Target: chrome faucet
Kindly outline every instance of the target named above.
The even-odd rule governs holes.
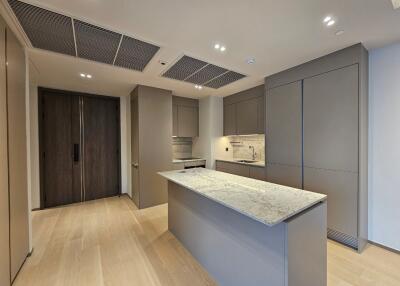
[[[256,158],[256,156],[255,147],[250,145],[249,148],[250,149],[252,149],[252,160],[255,160]]]

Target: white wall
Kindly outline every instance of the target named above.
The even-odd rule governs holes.
[[[199,99],[199,136],[193,143],[193,155],[196,157],[201,157],[207,159],[207,168],[215,169],[215,159],[219,158],[224,159],[233,157],[231,147],[227,138],[223,137],[223,99],[219,97],[211,96]],[[225,147],[229,147],[229,152],[225,152]]]
[[[370,51],[369,104],[369,240],[395,249],[400,250],[400,43],[375,50]]]

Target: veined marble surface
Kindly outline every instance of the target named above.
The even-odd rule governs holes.
[[[326,195],[306,191],[253,179],[202,168],[163,172],[159,172],[160,175],[173,182],[225,206],[243,214],[268,226],[273,226],[326,199]]]
[[[216,161],[218,161],[232,163],[244,165],[260,167],[265,167],[265,161],[257,161],[253,163],[237,162],[240,160],[250,160],[248,159],[229,159],[231,160],[225,159],[216,159]]]

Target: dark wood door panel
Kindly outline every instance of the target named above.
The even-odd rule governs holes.
[[[42,166],[41,171],[43,208],[52,207],[81,201],[80,189],[73,188],[73,150],[72,135],[77,128],[79,133],[79,125],[73,128],[72,121],[73,108],[77,108],[75,105],[79,98],[72,96],[68,96],[56,92],[46,91],[41,92],[41,152]]]
[[[119,100],[115,99],[95,97],[83,97],[83,116],[84,176],[84,200],[90,200],[117,195],[120,193],[119,148],[119,136],[120,132],[119,121]]]

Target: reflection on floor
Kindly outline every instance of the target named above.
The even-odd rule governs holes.
[[[26,262],[15,282],[14,286],[53,286],[57,285],[70,286],[113,286],[138,285],[142,286],[165,285],[177,286],[216,285],[203,269],[167,230],[167,206],[165,205],[139,211],[127,196],[111,198],[47,210],[33,212],[33,231],[34,253]],[[333,242],[328,242],[328,286],[335,286],[396,286],[400,285],[400,256],[380,248],[371,245],[360,255],[349,249]]]

